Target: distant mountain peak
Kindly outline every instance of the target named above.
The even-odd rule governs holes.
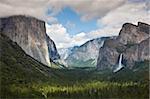
[[[67,49],[62,49],[59,51],[60,53],[61,58],[65,64],[66,64],[70,67],[96,67],[98,54],[99,50],[99,48],[103,46],[104,42],[108,37],[103,37],[105,38],[101,37],[103,38],[98,38],[90,40],[79,46],[75,46],[71,48]]]

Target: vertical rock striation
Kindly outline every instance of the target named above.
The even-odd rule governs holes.
[[[0,18],[0,33],[2,33],[10,38],[12,41],[17,42],[17,43],[26,53],[34,58],[39,61],[43,63],[43,64],[50,65],[50,58],[52,57],[49,57],[49,50],[47,45],[50,45],[50,43],[47,44],[47,38],[46,33],[45,22],[32,17],[30,17],[19,15],[21,16],[13,16],[5,18]]]
[[[124,65],[129,68],[131,68],[134,66],[135,62],[143,61],[146,60],[150,60],[149,44],[150,40],[149,41],[150,33],[150,25],[140,22],[139,22],[137,26],[129,23],[125,23],[122,27],[122,28],[118,36],[118,37],[111,39],[106,40],[103,47],[101,48],[100,48],[98,60],[97,64],[97,68],[101,70],[107,69],[111,69],[111,70],[115,68],[117,63],[118,63],[119,56],[122,52],[123,56],[123,65]]]

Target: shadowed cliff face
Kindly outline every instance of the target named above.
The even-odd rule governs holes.
[[[39,61],[47,65],[50,65],[50,60],[48,48],[47,44],[46,35],[45,22],[39,20],[31,17],[21,16],[11,16],[13,17],[4,18],[0,18],[0,32],[7,36],[12,40],[18,44],[26,53],[34,58]]]
[[[150,25],[143,23],[139,22],[137,26],[129,23],[124,24],[119,34],[119,36],[114,39],[110,39],[106,40],[103,47],[101,48],[100,48],[98,60],[97,64],[97,68],[101,70],[107,69],[111,69],[111,70],[115,68],[118,63],[118,60],[121,53],[123,54],[123,65],[129,68],[132,68],[136,61],[137,62],[146,60],[150,60],[149,45],[150,29]]]
[[[46,35],[46,39],[49,52],[49,55],[50,59],[54,60],[58,60],[60,57],[58,53],[57,49],[53,40],[51,39],[50,38],[48,35]]]

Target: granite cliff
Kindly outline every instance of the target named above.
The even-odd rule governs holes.
[[[55,45],[53,41],[50,39],[47,40],[46,30],[45,26],[45,22],[32,17],[29,17],[20,15],[18,16],[12,16],[5,18],[0,18],[0,33],[2,33],[7,36],[13,41],[17,43],[26,53],[35,59],[43,63],[43,64],[50,65],[50,59],[54,59],[52,58],[56,55],[49,55],[49,53],[52,54],[51,51]],[[58,54],[56,48],[53,49],[56,50],[57,55]],[[51,45],[53,47],[48,47]],[[52,57],[49,57],[50,56]]]
[[[100,70],[108,69],[112,70],[116,68],[118,63],[120,54],[124,55],[123,56],[122,63],[122,65],[131,69],[132,69],[135,63],[138,62],[146,60],[150,60],[149,45],[150,39],[150,25],[140,22],[139,22],[137,26],[129,23],[125,23],[122,27],[122,28],[118,36],[118,37],[112,39],[112,38],[109,39],[105,41],[104,46],[100,48],[99,52],[99,56],[97,61],[97,68]]]

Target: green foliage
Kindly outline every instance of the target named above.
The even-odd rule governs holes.
[[[38,62],[24,53],[20,47],[11,41],[6,37],[2,35],[0,35],[0,52],[2,52],[0,55],[1,56],[0,63],[0,82],[1,80],[0,97],[1,99],[5,99],[26,98],[31,98],[40,99],[44,98],[53,99],[64,99],[68,98],[75,99],[79,99],[84,98],[82,99],[107,98],[125,98],[123,99],[138,98],[142,99],[148,98],[149,94],[149,89],[148,70],[149,66],[148,65],[149,62],[140,62],[135,65],[139,68],[134,67],[133,71],[126,68],[116,73],[106,71],[100,72],[102,71],[98,71],[94,68],[84,68],[64,69],[60,69],[50,68]],[[57,64],[52,64],[55,65]]]
[[[143,99],[148,97],[149,90],[148,89],[148,85],[144,84],[140,85],[142,84],[131,82],[118,83],[116,82],[108,82],[90,81],[92,82],[82,83],[75,83],[72,85],[61,85],[46,83],[40,83],[24,84],[26,85],[20,84],[15,84],[17,85],[11,84],[13,85],[9,86],[9,90],[7,90],[3,93],[3,95],[5,94],[7,98],[46,98],[50,99],[53,98],[75,98],[79,98],[79,97],[84,99],[85,98],[93,99],[94,98],[120,98],[124,99],[137,98]],[[7,94],[6,92],[7,91]]]
[[[70,64],[68,64],[72,67],[96,67],[96,64],[94,62],[95,60],[94,59],[90,59],[85,61],[81,60],[72,59]]]
[[[81,84],[81,82],[79,85],[74,84],[73,86],[53,86],[53,87],[48,85],[46,86],[39,86],[36,88],[40,88],[41,93],[43,93],[45,97],[65,97],[69,98],[76,97],[87,97],[92,99],[93,98],[120,98],[118,97],[127,98],[135,98],[135,97],[140,95],[141,96],[137,98],[139,98],[143,96],[143,94],[147,94],[148,94],[148,90],[144,91],[144,93],[143,92],[144,88],[145,90],[145,86],[141,86],[135,83],[131,82],[120,84],[122,83],[99,82],[94,82],[93,80],[93,82]],[[140,89],[138,88],[143,89],[143,90],[138,90],[136,89]],[[133,92],[135,93],[132,93]]]

